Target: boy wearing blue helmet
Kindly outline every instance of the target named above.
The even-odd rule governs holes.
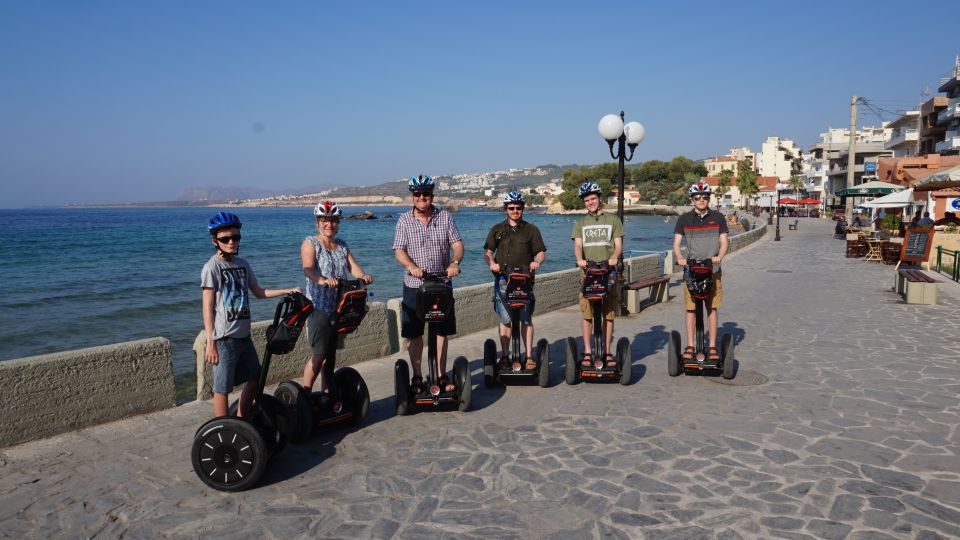
[[[505,304],[501,290],[501,273],[506,271],[507,267],[527,267],[532,274],[544,263],[546,248],[540,232],[536,226],[523,220],[525,200],[521,192],[509,192],[501,198],[507,219],[491,228],[486,239],[484,256],[491,271],[495,277],[493,296],[494,309],[500,321],[499,332],[502,353],[500,361],[505,365],[509,362],[509,346],[511,335],[511,319],[509,309]],[[532,316],[535,306],[535,298],[531,290],[529,297],[529,305],[519,313],[522,324],[521,329],[528,353],[533,352],[534,331]],[[525,369],[536,369],[536,363],[534,358],[527,356]]]
[[[576,262],[579,268],[586,269],[588,262],[606,261],[609,266],[615,267],[622,252],[624,231],[622,223],[616,215],[603,212],[602,191],[596,182],[589,181],[583,183],[579,189],[579,194],[587,210],[587,215],[576,222],[572,232]],[[614,323],[619,303],[619,291],[612,286],[602,305],[604,338],[606,351],[611,351]],[[589,366],[593,362],[591,341],[593,312],[591,302],[581,296],[580,305],[582,312],[582,332],[585,351],[582,360],[582,366]],[[613,354],[608,353],[604,360],[609,368],[616,367],[616,360]]]
[[[213,403],[215,416],[226,416],[228,412],[228,395],[237,383],[257,382],[260,370],[259,359],[250,336],[250,315],[248,289],[259,299],[279,296],[292,292],[300,292],[299,288],[272,290],[262,288],[257,281],[248,262],[238,256],[242,225],[236,214],[221,212],[209,219],[208,228],[216,252],[204,266],[201,272],[202,302],[202,313],[206,338],[205,361],[214,366]],[[245,384],[239,401],[237,415],[242,416],[252,403],[257,384]]]

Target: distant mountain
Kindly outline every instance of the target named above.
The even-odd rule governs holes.
[[[268,190],[259,188],[249,187],[223,186],[199,187],[189,187],[184,189],[178,197],[178,201],[190,202],[207,201],[224,201],[261,198],[285,195],[300,195],[319,192],[332,189],[336,186],[330,185],[326,186],[309,186],[297,188],[277,189]]]

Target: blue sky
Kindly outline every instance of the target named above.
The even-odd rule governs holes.
[[[828,127],[848,124],[850,95],[861,95],[892,111],[918,101],[925,86],[935,95],[939,77],[947,72],[960,48],[950,26],[931,15],[937,8],[906,7],[902,2],[725,3],[645,2],[596,3],[574,2],[204,2],[24,1],[0,3],[0,207],[171,200],[189,186],[249,186],[272,189],[331,184],[373,184],[417,174],[476,172],[549,163],[599,163],[610,158],[595,128],[601,115],[622,110],[647,128],[636,160],[716,156],[737,145],[757,148],[768,134],[792,138],[806,148]],[[861,124],[880,124],[876,116],[861,110]]]

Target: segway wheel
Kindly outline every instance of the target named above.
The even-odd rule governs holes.
[[[301,442],[307,439],[312,432],[313,424],[313,414],[310,394],[296,381],[286,381],[278,386],[274,393],[274,397],[286,407],[290,421],[288,439],[292,442]]]
[[[465,412],[469,410],[471,404],[472,386],[472,380],[468,362],[465,357],[459,356],[454,361],[454,377],[456,382],[458,398],[458,411]]]
[[[667,360],[668,374],[672,377],[678,376],[680,373],[680,347],[681,342],[680,333],[675,330],[671,332],[668,342],[668,356]]]
[[[258,429],[268,454],[272,456],[283,450],[287,443],[290,427],[293,423],[289,416],[288,409],[278,399],[268,394],[261,394],[259,398],[260,406],[243,418],[248,421]],[[235,400],[228,409],[228,414],[233,417],[237,417],[238,407],[238,400]]]
[[[578,370],[578,350],[576,340],[571,337],[567,337],[565,376],[565,380],[566,384],[571,385],[575,384],[577,380]]]
[[[620,385],[628,385],[632,377],[632,366],[633,362],[629,339],[625,337],[621,337],[618,341],[616,346],[617,360],[620,367]]]
[[[411,398],[412,390],[409,383],[410,379],[408,366],[405,360],[400,359],[395,362],[395,399],[396,415],[401,416],[409,414],[411,409]]]
[[[207,485],[217,490],[230,492],[243,491],[255,485],[263,474],[269,455],[264,441],[259,430],[250,423],[242,419],[230,417],[221,417],[205,422],[195,437],[191,452],[192,463],[196,474]]]
[[[725,379],[733,379],[735,375],[735,360],[734,345],[731,334],[723,334],[721,337],[721,349],[723,357],[723,366],[722,377]]]
[[[487,388],[492,388],[498,384],[497,346],[493,339],[487,339],[484,343],[484,355],[483,359],[484,373],[484,383]]]
[[[540,387],[545,388],[549,385],[549,343],[545,338],[538,341],[536,348],[538,371],[538,382]]]
[[[370,403],[370,397],[369,392],[364,380],[356,370],[350,367],[342,367],[336,371],[334,377],[335,383],[340,393],[341,399],[350,406],[353,414],[349,421],[353,425],[360,425],[368,415]]]

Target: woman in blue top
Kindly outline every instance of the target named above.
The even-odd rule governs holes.
[[[306,293],[315,306],[315,310],[308,320],[308,334],[311,346],[311,355],[304,368],[303,385],[309,392],[321,372],[333,374],[334,366],[326,366],[326,346],[331,333],[330,316],[336,310],[337,290],[340,280],[352,276],[370,284],[373,280],[372,276],[366,275],[355,260],[345,241],[336,238],[342,214],[341,210],[334,202],[324,201],[314,208],[318,233],[314,236],[307,236],[301,244],[301,255],[303,272],[306,277]],[[328,394],[331,381],[327,377],[321,377],[321,391]]]

